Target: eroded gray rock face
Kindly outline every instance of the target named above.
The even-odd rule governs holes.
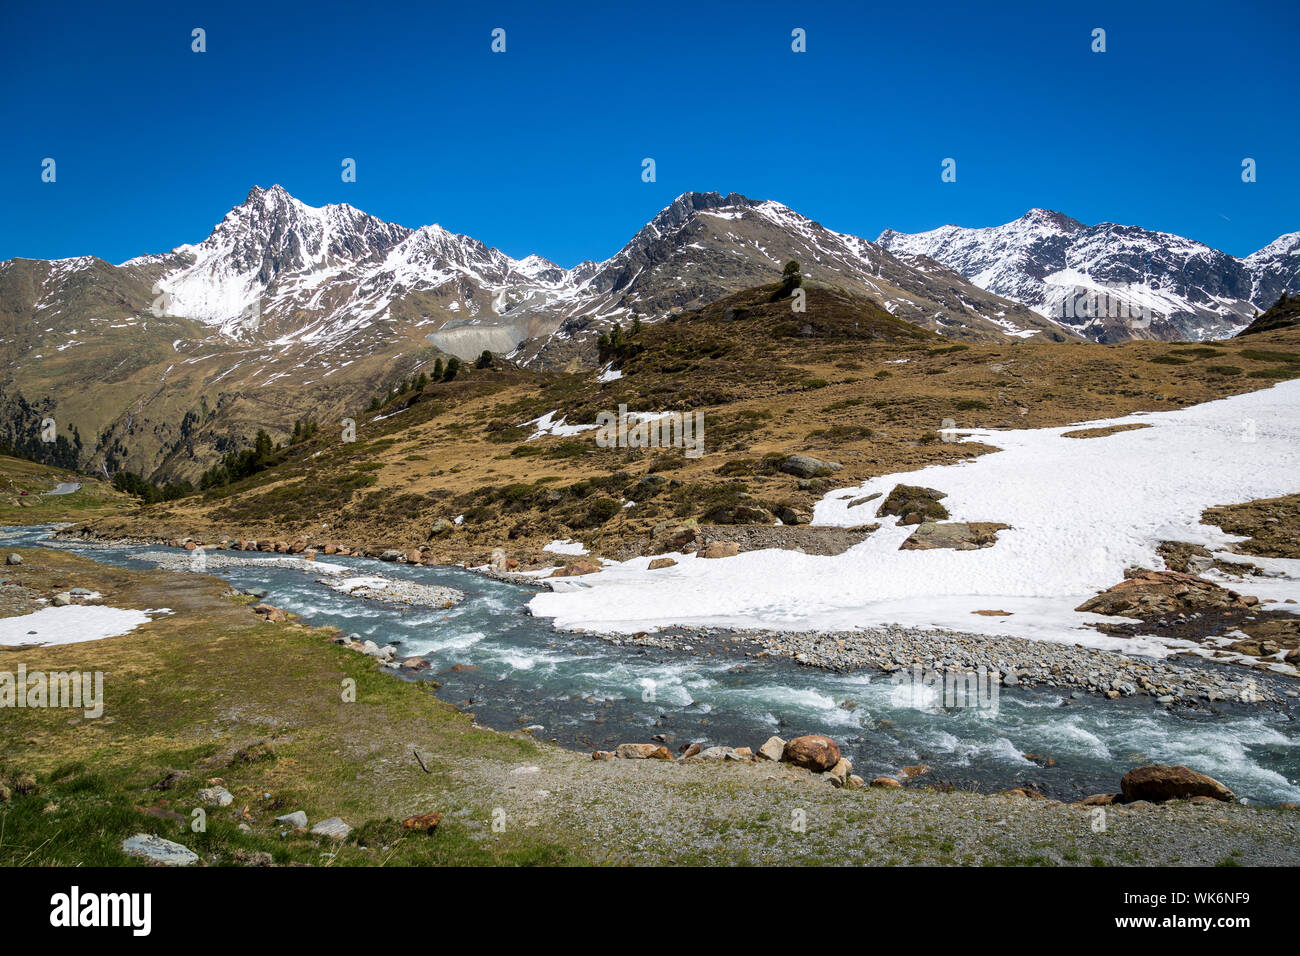
[[[190,866],[200,861],[197,854],[180,844],[152,835],[140,833],[123,841],[122,849],[127,855],[148,860],[150,862],[167,866]]]

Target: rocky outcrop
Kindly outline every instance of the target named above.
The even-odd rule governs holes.
[[[923,521],[901,545],[899,550],[928,550],[932,549],[973,550],[990,547],[997,543],[997,531],[1009,529],[1008,525],[996,522],[945,522]]]
[[[899,525],[919,525],[926,521],[934,522],[950,517],[949,513],[940,502],[943,498],[947,497],[946,493],[924,487],[899,484],[888,495],[877,511],[878,516],[899,516]]]
[[[1078,606],[1077,611],[1136,618],[1148,621],[1161,620],[1180,615],[1196,615],[1248,609],[1258,604],[1258,598],[1243,595],[1192,575],[1178,572],[1137,569],[1126,579]]]

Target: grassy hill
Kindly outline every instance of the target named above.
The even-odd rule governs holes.
[[[656,527],[688,519],[766,523],[783,508],[806,511],[827,489],[890,471],[918,468],[982,453],[981,447],[941,440],[945,421],[956,427],[1009,428],[1053,426],[1146,410],[1166,410],[1251,390],[1300,374],[1300,333],[1292,328],[1219,343],[957,343],[893,318],[873,303],[837,289],[808,288],[806,313],[794,313],[772,285],[733,295],[702,309],[626,333],[603,350],[604,371],[538,373],[501,362],[392,398],[377,412],[356,414],[356,442],[346,443],[337,422],[322,420],[319,433],[289,449],[275,467],[233,484],[96,523],[102,533],[192,534],[201,537],[269,537],[379,546],[433,544],[440,559],[482,561],[498,546],[528,565],[551,539],[578,536],[598,552],[623,555],[648,547]],[[622,405],[635,412],[700,410],[705,418],[705,454],[689,459],[678,449],[598,448],[592,431],[534,436],[536,418],[588,425]],[[791,454],[810,455],[844,465],[831,479],[800,480],[777,469],[776,462]]]
[[[1300,326],[1300,296],[1289,296],[1284,293],[1276,303],[1252,322],[1248,327],[1238,334],[1238,337]]]
[[[0,525],[42,524],[65,521],[77,521],[134,510],[137,504],[133,498],[115,491],[106,481],[0,454]],[[81,488],[69,494],[47,495],[64,482],[81,484]]]

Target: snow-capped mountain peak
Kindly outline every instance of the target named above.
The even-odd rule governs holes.
[[[977,228],[950,226],[911,235],[887,230],[877,239],[881,245],[903,256],[926,256],[952,268],[978,286],[1021,303],[1075,331],[1100,342],[1145,337],[1197,340],[1233,334],[1249,322],[1257,310],[1267,308],[1285,289],[1300,286],[1300,242],[1283,237],[1246,259],[1237,259],[1197,241],[1169,233],[1107,222],[1089,226],[1056,211],[1034,208],[1018,219],[1000,226]]]

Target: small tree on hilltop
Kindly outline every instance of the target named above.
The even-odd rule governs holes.
[[[476,368],[481,369],[486,369],[492,367],[493,358],[490,350],[485,349],[479,357],[476,363]]]
[[[458,373],[461,365],[460,360],[454,356],[448,360],[444,373],[442,377],[442,381],[447,382],[454,380]]]
[[[802,286],[802,279],[799,262],[791,259],[784,267],[780,286],[770,300],[774,302],[791,296],[796,288]]]

